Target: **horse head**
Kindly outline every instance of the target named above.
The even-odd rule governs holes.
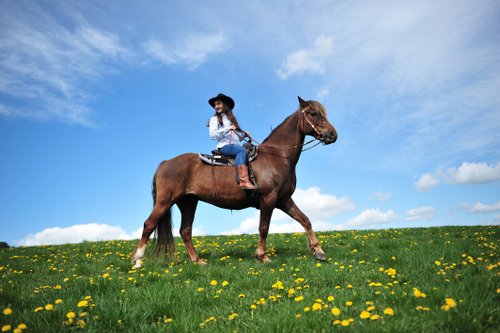
[[[325,108],[322,104],[316,101],[305,101],[299,96],[298,98],[300,106],[298,111],[302,117],[301,126],[302,132],[306,135],[311,135],[325,144],[330,144],[336,142],[337,138],[337,132],[333,125],[328,121]]]

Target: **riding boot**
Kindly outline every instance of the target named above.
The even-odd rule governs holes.
[[[238,172],[239,178],[240,180],[239,185],[241,189],[255,190],[256,188],[255,187],[249,179],[249,174],[247,165],[243,164],[242,164],[238,166]]]

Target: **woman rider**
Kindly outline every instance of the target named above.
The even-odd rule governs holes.
[[[208,102],[215,110],[215,114],[209,119],[209,134],[212,139],[217,141],[217,148],[223,155],[235,157],[235,162],[240,181],[239,185],[241,189],[255,190],[255,187],[249,179],[247,163],[247,157],[245,149],[241,146],[240,142],[244,139],[245,135],[249,135],[248,132],[242,132],[236,119],[232,111],[235,105],[234,100],[230,97],[220,93],[215,97],[208,100]]]

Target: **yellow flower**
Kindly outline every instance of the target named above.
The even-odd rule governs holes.
[[[205,290],[203,289],[205,288],[201,287],[197,289],[198,292],[202,292]]]
[[[11,330],[11,325],[6,325],[2,326],[2,332],[6,332]]]
[[[254,310],[258,307],[254,304],[253,304],[249,307],[253,310]]]
[[[342,320],[340,324],[345,327],[349,326],[350,323],[349,320]]]
[[[62,304],[63,302],[63,300],[61,299],[57,299],[56,301],[55,299],[55,304]]]
[[[219,283],[215,280],[211,280],[210,284],[211,286],[215,286]]]
[[[376,314],[374,316],[373,314],[370,318],[371,321],[372,319],[372,321],[380,319],[380,316]]]
[[[366,319],[370,318],[371,314],[367,311],[362,311],[360,314],[360,318],[362,319]]]
[[[288,291],[288,296],[291,297],[295,294],[295,290],[294,288],[290,288]]]
[[[238,298],[239,297],[241,299],[246,297],[245,294],[241,294],[243,293],[239,294]]]
[[[413,288],[413,292],[415,297],[418,298],[426,298],[426,294],[420,291],[416,288]]]
[[[335,307],[331,310],[331,311],[334,316],[339,316],[341,312],[341,310],[339,308]]]
[[[309,312],[310,311],[310,307],[305,307],[304,310],[304,312]]]
[[[18,328],[22,330],[23,330],[27,329],[27,325],[23,323],[22,323],[18,325]]]
[[[227,286],[228,284],[229,286],[229,282],[227,281],[223,281],[222,284],[223,287]]]
[[[71,311],[69,312],[68,312],[66,316],[68,319],[72,319],[76,317],[76,316],[75,312]]]
[[[85,321],[83,320],[78,320],[77,322],[77,326],[81,328],[82,330],[85,326]]]
[[[456,303],[454,299],[452,298],[445,298],[446,305],[450,308],[456,307]]]
[[[301,295],[295,298],[295,302],[299,302],[303,300],[305,298]]]
[[[77,306],[80,308],[82,307],[86,307],[88,306],[88,302],[87,300],[83,300],[79,302]]]
[[[327,300],[330,302],[334,301],[335,297],[334,299],[334,296],[328,296]]]
[[[394,310],[391,308],[389,307],[384,310],[384,314],[387,315],[393,316],[394,314]]]
[[[10,308],[6,308],[3,310],[3,314],[7,316],[7,315],[11,315],[12,314],[12,310]]]
[[[348,301],[344,304],[349,307],[353,305],[353,302],[352,301]]]
[[[319,303],[314,303],[312,307],[312,310],[315,311],[320,311],[322,309],[322,305]]]
[[[38,307],[33,311],[36,313],[42,311],[43,311],[44,308],[42,307]]]
[[[54,308],[55,307],[51,304],[47,304],[45,307],[45,310],[50,311],[52,311]]]

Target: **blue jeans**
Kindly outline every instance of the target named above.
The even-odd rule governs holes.
[[[229,144],[219,148],[219,151],[223,154],[227,156],[235,157],[235,162],[236,166],[242,165],[247,163],[247,157],[245,149],[241,146],[236,144]]]

